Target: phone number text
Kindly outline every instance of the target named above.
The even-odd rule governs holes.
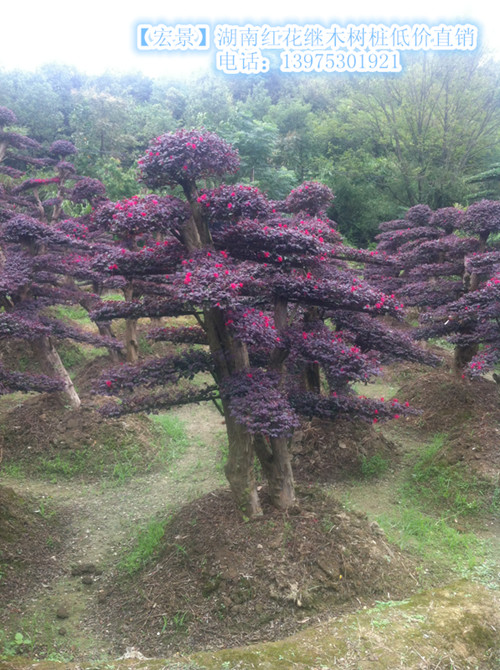
[[[399,51],[337,51],[327,50],[323,51],[307,50],[288,50],[281,53],[281,62],[280,71],[285,72],[400,72],[402,68],[400,62]]]

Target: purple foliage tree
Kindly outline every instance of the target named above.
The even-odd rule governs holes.
[[[0,375],[0,392],[25,391],[51,391],[57,394],[62,405],[79,408],[80,399],[56,349],[56,341],[63,339],[71,339],[99,346],[120,347],[119,343],[67,325],[55,317],[53,308],[58,305],[78,304],[84,294],[83,288],[70,280],[76,265],[67,261],[76,254],[88,254],[93,246],[84,239],[86,227],[80,222],[66,220],[58,225],[63,197],[67,195],[65,182],[74,177],[74,170],[70,164],[60,160],[76,152],[73,144],[64,140],[53,142],[48,157],[32,157],[29,152],[33,150],[41,154],[41,148],[31,140],[14,132],[5,132],[3,127],[15,123],[15,116],[4,108],[0,108],[0,168],[24,163],[31,171],[40,168],[54,167],[58,176],[53,178],[26,178],[22,171],[1,170],[11,180],[0,192],[0,339],[23,340],[31,345],[46,376],[10,371],[2,367]],[[42,190],[56,183],[56,198],[42,200]]]
[[[442,336],[455,346],[453,372],[464,377],[467,370],[473,377],[490,368],[497,361],[495,295],[500,264],[500,254],[489,242],[492,234],[500,231],[500,202],[483,200],[469,206],[465,211],[450,206],[433,212],[425,205],[417,205],[409,210],[404,220],[381,224],[377,250],[388,253],[388,264],[370,269],[369,275],[400,296],[404,303],[419,308],[421,325],[414,336],[423,340]]]
[[[189,209],[184,201],[172,196],[157,196],[152,194],[141,197],[137,196],[114,203],[104,200],[94,210],[91,216],[91,224],[94,232],[104,235],[110,247],[105,254],[101,254],[99,263],[94,264],[93,269],[101,279],[101,285],[110,271],[115,278],[115,287],[122,291],[125,301],[132,302],[146,296],[151,292],[155,298],[159,290],[158,283],[149,283],[148,276],[157,274],[165,265],[173,252],[174,260],[179,252],[176,242],[180,237],[180,231],[189,215]],[[125,334],[126,358],[128,362],[137,362],[139,355],[139,346],[137,329],[138,319],[132,316],[125,318],[126,327]]]
[[[408,338],[386,328],[383,337],[377,338],[379,314],[400,315],[400,302],[360,278],[348,260],[379,262],[375,255],[358,253],[343,246],[332,222],[316,216],[325,203],[323,188],[314,187],[320,207],[297,208],[306,214],[279,215],[256,189],[222,186],[201,190],[197,182],[220,178],[238,168],[238,156],[232,147],[212,132],[182,130],[156,138],[139,162],[141,181],[153,190],[176,186],[182,188],[187,204],[187,216],[176,217],[174,211],[164,218],[161,242],[138,251],[114,248],[95,257],[92,267],[148,288],[125,302],[103,302],[93,313],[95,320],[190,315],[197,325],[153,329],[151,338],[177,343],[171,354],[135,365],[125,365],[106,372],[97,383],[96,391],[121,398],[121,402],[107,405],[108,414],[157,410],[179,404],[209,400],[216,402],[224,415],[229,445],[226,474],[238,507],[249,517],[261,512],[254,472],[255,455],[260,460],[274,506],[285,510],[296,503],[288,442],[301,416],[358,417],[374,422],[409,411],[405,405],[361,398],[353,387],[355,382],[367,383],[380,369],[380,360],[395,355],[432,361]],[[308,380],[310,365],[320,370],[320,384]],[[190,383],[200,372],[205,374],[206,384]]]

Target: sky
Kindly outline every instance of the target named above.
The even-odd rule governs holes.
[[[192,70],[218,69],[213,38],[215,27],[226,24],[243,26],[247,24],[280,26],[290,24],[302,26],[308,24],[332,25],[365,24],[449,25],[470,24],[477,27],[480,44],[489,49],[500,49],[500,4],[485,0],[420,0],[412,4],[393,1],[360,0],[338,3],[313,0],[298,2],[287,0],[286,9],[281,4],[272,5],[270,0],[253,0],[247,3],[224,0],[175,2],[171,0],[88,0],[78,3],[65,0],[48,0],[36,3],[21,1],[7,3],[2,9],[0,28],[0,68],[32,70],[45,63],[60,63],[72,65],[89,74],[98,74],[108,70],[116,72],[140,71],[151,77],[183,75]],[[137,48],[137,26],[142,25],[159,26],[192,25],[206,24],[213,44],[208,51],[188,52],[151,49],[142,51]]]

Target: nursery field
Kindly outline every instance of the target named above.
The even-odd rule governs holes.
[[[291,448],[299,505],[285,514],[266,504],[265,481],[261,480],[264,514],[249,521],[237,511],[226,485],[224,463],[227,446],[221,415],[208,403],[147,415],[105,420],[98,412],[99,399],[90,393],[90,379],[110,362],[84,345],[72,345],[60,353],[83,400],[80,411],[61,410],[47,395],[12,395],[1,398],[2,450],[0,501],[0,668],[237,668],[419,668],[500,669],[500,525],[499,450],[500,412],[498,386],[491,380],[464,381],[451,375],[446,364],[434,370],[408,363],[388,367],[376,383],[359,388],[366,395],[409,401],[420,413],[379,425],[312,420],[297,431]]]

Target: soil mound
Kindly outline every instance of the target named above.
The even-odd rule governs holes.
[[[43,468],[45,474],[52,472],[50,462],[60,467],[60,475],[73,477],[77,472],[89,480],[110,474],[117,463],[124,459],[134,460],[135,472],[148,467],[154,460],[158,443],[158,431],[146,416],[138,415],[117,419],[103,417],[95,407],[83,406],[77,410],[63,409],[50,394],[45,394],[17,397],[17,394],[0,399],[0,424],[2,428],[0,436],[0,449],[3,453],[3,465],[22,463],[25,472],[35,476],[39,474],[41,460],[45,464]]]
[[[489,479],[496,479],[500,470],[500,390],[498,384],[486,379],[464,380],[442,370],[435,370],[406,381],[397,393],[410,402],[412,406],[422,411],[421,415],[409,420],[415,426],[429,434],[441,433],[446,435],[444,456],[451,463],[462,461],[471,465],[476,472]]]
[[[391,599],[406,596],[418,586],[411,561],[388,543],[377,523],[369,524],[365,516],[345,512],[339,503],[319,486],[299,488],[300,513],[289,515],[281,513],[264,503],[264,517],[245,522],[235,508],[232,496],[224,490],[207,495],[186,506],[168,521],[158,557],[139,573],[125,577],[116,575],[110,579],[100,595],[100,608],[96,614],[100,632],[105,629],[118,653],[132,645],[149,657],[209,648],[222,648],[281,638],[319,619],[373,602],[375,598]]]
[[[11,608],[16,606],[25,594],[32,593],[60,572],[59,558],[62,552],[66,531],[59,522],[44,506],[43,501],[37,500],[29,496],[21,497],[9,488],[0,486],[0,622],[2,613],[7,615]]]
[[[376,456],[393,463],[397,457],[397,446],[369,424],[350,421],[331,421],[314,419],[302,425],[302,429],[295,434],[291,450],[292,456],[292,464],[296,480],[302,482],[317,482],[324,483],[338,481],[350,476],[362,474],[362,464]]]

